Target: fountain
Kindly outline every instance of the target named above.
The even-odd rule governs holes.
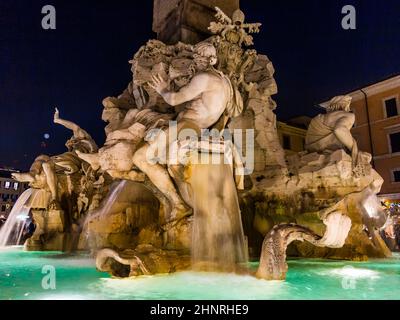
[[[42,200],[33,213],[37,226],[34,236],[27,243],[27,250],[87,250],[97,254],[97,269],[120,278],[193,270],[249,273],[265,280],[285,280],[288,268],[286,261],[287,250],[298,257],[366,260],[370,257],[389,257],[390,253],[377,232],[385,225],[386,217],[374,201],[383,181],[371,166],[369,154],[360,151],[350,131],[355,119],[349,108],[351,100],[346,96],[335,97],[331,102],[327,113],[314,118],[307,133],[306,151],[287,157],[279,142],[276,126],[275,103],[271,97],[278,92],[272,63],[267,57],[248,47],[253,45],[252,34],[260,32],[260,23],[245,23],[245,15],[238,9],[229,16],[217,7],[215,19],[209,26],[210,38],[190,44],[181,42],[169,45],[159,40],[151,40],[138,51],[131,60],[133,79],[121,96],[104,98],[102,119],[108,123],[105,129],[107,137],[104,146],[98,148],[89,134],[74,123],[61,119],[57,109],[54,121],[73,131],[73,136],[67,143],[68,153],[54,157],[40,156],[34,163],[29,173],[15,175],[16,180],[28,182]],[[258,271],[247,269],[248,260],[261,257]],[[247,130],[254,135],[256,141],[244,141]],[[227,137],[227,132],[235,134],[231,142]],[[72,247],[68,239],[79,239]],[[226,161],[227,154],[232,156],[232,161]]]
[[[111,186],[110,191],[106,198],[103,201],[99,208],[97,208],[94,212],[90,212],[89,215],[92,217],[96,217],[100,219],[105,219],[106,215],[110,214],[111,210],[113,206],[117,202],[118,198],[123,191],[126,186],[127,182],[128,181],[120,181],[115,184],[116,185]]]
[[[27,189],[18,199],[11,211],[7,220],[5,224],[1,227],[0,232],[0,248],[7,246],[20,245],[26,225],[26,221],[29,217],[30,210],[31,208],[26,206],[32,194],[32,189]]]

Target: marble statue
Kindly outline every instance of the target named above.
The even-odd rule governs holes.
[[[13,178],[18,181],[30,183],[30,186],[38,190],[47,190],[51,193],[49,207],[53,209],[59,208],[59,199],[57,174],[71,175],[77,172],[81,169],[82,162],[78,157],[76,152],[96,152],[98,148],[91,136],[84,130],[74,123],[60,118],[58,109],[56,109],[54,116],[54,123],[62,125],[73,132],[73,136],[66,142],[67,152],[63,154],[51,157],[43,155],[36,158],[28,173],[17,173],[13,174]],[[35,207],[43,207],[46,202],[45,198],[47,197],[46,192],[42,192],[42,196],[36,198],[37,204],[31,204]]]
[[[286,252],[288,245],[294,241],[307,241],[318,247],[341,248],[344,244],[351,227],[351,220],[348,216],[344,215],[339,211],[334,212],[325,212],[321,218],[326,226],[325,234],[322,237],[306,227],[294,224],[286,224],[276,225],[267,235],[264,240],[260,260],[260,264],[256,276],[263,279],[270,280],[285,280],[288,267],[286,261]]]
[[[193,47],[193,76],[187,84],[181,86],[178,91],[171,90],[168,81],[159,73],[152,76],[148,86],[160,95],[168,106],[172,108],[179,106],[185,106],[176,116],[178,134],[185,129],[194,130],[200,138],[201,130],[210,129],[219,122],[220,118],[228,117],[233,103],[233,89],[229,78],[213,67],[217,64],[217,54],[216,49],[210,42],[203,42]],[[117,130],[108,131],[106,147],[112,142],[114,154],[116,144],[118,144],[118,150],[121,155],[122,141],[128,141],[128,145],[134,147],[126,154],[131,160],[124,169],[107,171],[115,178],[123,172],[130,171],[129,168],[134,166],[144,173],[169,201],[172,208],[170,222],[181,219],[192,211],[179,194],[164,164],[150,162],[148,158],[150,145],[145,143],[140,148],[136,148],[144,137],[146,130],[165,127],[165,120],[172,120],[170,114],[164,114],[147,109],[141,110],[131,109]],[[98,155],[93,154],[87,155],[78,153],[81,158],[89,162],[96,168],[102,161],[103,148]],[[125,175],[126,179],[130,176],[137,181],[137,175],[135,171]],[[155,140],[151,144],[162,145],[160,141]],[[128,128],[123,130],[127,117],[130,123],[125,124]],[[122,165],[119,158],[118,165]],[[103,169],[108,165],[102,165]],[[167,131],[167,141],[169,140]]]
[[[351,130],[355,122],[355,115],[350,111],[350,106],[352,99],[350,96],[337,96],[332,99],[327,109],[327,113],[319,115],[312,120],[309,126],[306,137],[306,150],[310,152],[322,152],[326,150],[333,151],[344,149],[350,153],[352,157],[354,166],[358,164],[360,156],[357,143],[351,134]]]
[[[28,182],[32,190],[32,194],[24,205],[31,209],[36,225],[36,230],[33,236],[27,242],[27,248],[31,250],[72,250],[77,245],[67,240],[72,238],[66,237],[67,232],[76,235],[84,218],[89,210],[95,210],[99,205],[107,190],[107,184],[102,173],[92,169],[90,165],[78,157],[79,152],[91,153],[99,151],[96,143],[86,131],[73,122],[61,118],[57,108],[54,114],[54,123],[61,125],[73,132],[72,136],[65,144],[68,151],[62,154],[53,156],[42,155],[36,158],[28,173],[15,173],[12,178],[21,182]]]
[[[59,110],[56,107],[54,117],[54,123],[61,125],[73,132],[73,136],[66,143],[67,148],[70,152],[74,152],[79,151],[87,153],[95,153],[98,149],[97,145],[91,136],[83,129],[76,124],[70,121],[66,120],[60,118]]]
[[[37,157],[31,166],[29,172],[25,173],[13,173],[12,176],[16,181],[29,183],[29,186],[37,191],[36,192],[35,202],[32,207],[46,209],[50,207],[56,208],[58,204],[57,199],[57,185],[54,166],[55,168],[54,161],[50,157],[45,155],[42,155]]]
[[[196,66],[196,73],[189,83],[177,92],[168,90],[168,83],[159,75],[153,76],[150,86],[172,107],[185,104],[184,110],[179,113],[177,117],[177,125],[178,135],[182,130],[189,129],[194,130],[200,136],[201,130],[208,129],[218,122],[222,115],[232,102],[232,88],[229,79],[222,72],[218,72],[213,66],[217,63],[216,50],[212,44],[204,42],[199,44],[194,48],[196,53],[194,59]],[[150,164],[147,157],[149,147],[146,145],[134,153],[134,162],[137,167],[148,176],[153,183],[173,204],[173,212],[170,214],[173,220],[179,219],[185,216],[188,212],[188,208],[177,192],[167,171],[158,164]]]
[[[143,262],[139,257],[135,256],[128,259],[120,257],[118,253],[110,249],[104,249],[97,253],[96,264],[97,270],[108,271],[112,270],[105,268],[106,261],[111,258],[121,264],[125,265],[129,265],[130,269],[129,276],[131,277],[136,276],[141,274],[145,275],[149,275],[151,274],[147,269]]]

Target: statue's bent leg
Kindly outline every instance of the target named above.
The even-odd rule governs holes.
[[[166,222],[169,223],[179,220],[191,214],[191,208],[187,206],[178,193],[172,180],[168,172],[165,168],[158,164],[153,164],[148,161],[146,155],[149,147],[150,146],[146,145],[141,148],[135,152],[133,159],[134,164],[143,172],[147,175],[151,182],[164,194],[171,204],[173,208],[169,218],[166,218]]]
[[[100,169],[100,157],[98,153],[94,154],[86,154],[76,150],[76,152],[79,158],[90,164],[93,170],[96,171],[99,169]]]

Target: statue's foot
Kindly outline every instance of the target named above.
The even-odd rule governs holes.
[[[187,205],[183,203],[181,204],[176,205],[171,213],[171,218],[162,226],[160,227],[165,231],[167,231],[171,229],[177,225],[181,220],[192,215],[194,213],[193,212],[192,208]]]

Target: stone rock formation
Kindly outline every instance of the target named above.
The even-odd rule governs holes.
[[[386,257],[392,255],[379,235],[379,231],[385,223],[387,217],[382,209],[379,201],[376,196],[380,190],[383,180],[371,166],[371,156],[366,153],[359,151],[350,131],[354,123],[354,116],[349,111],[350,100],[346,97],[337,97],[332,100],[331,106],[327,114],[317,116],[311,123],[307,136],[308,151],[286,157],[288,172],[284,179],[269,179],[261,175],[255,182],[252,190],[242,195],[242,211],[247,212],[249,217],[253,217],[253,225],[264,237],[277,225],[294,223],[308,229],[307,234],[324,234],[326,228],[321,218],[321,213],[327,210],[338,210],[344,215],[350,217],[352,224],[348,236],[343,248],[315,247],[315,243],[303,243],[295,242],[289,249],[291,254],[304,257],[318,257],[342,259],[364,260],[370,257]],[[260,239],[249,239],[250,246],[260,243]]]

